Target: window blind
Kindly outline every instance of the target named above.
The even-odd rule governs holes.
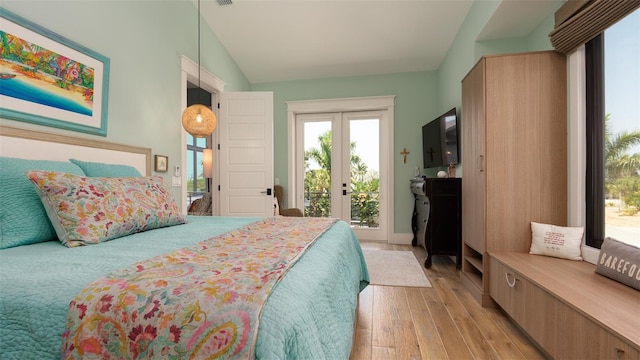
[[[553,47],[558,51],[566,54],[571,52],[592,39],[612,25],[640,7],[640,0],[569,0],[555,12],[555,26],[553,31],[549,35]]]

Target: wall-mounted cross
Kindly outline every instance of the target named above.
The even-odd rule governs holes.
[[[403,148],[403,151],[399,153],[403,156],[403,163],[406,163],[408,153],[409,154],[411,153],[409,152],[408,152],[406,148]]]

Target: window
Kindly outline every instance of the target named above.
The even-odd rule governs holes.
[[[192,201],[201,197],[203,193],[207,191],[207,179],[204,178],[203,173],[203,150],[207,148],[207,138],[195,138],[187,133],[187,154],[186,158],[187,164],[187,195],[188,206]]]
[[[638,28],[640,23],[640,10],[636,10],[585,45],[586,93],[586,134],[587,138],[586,177],[586,217],[585,234],[587,246],[599,248],[606,236],[640,246],[640,105],[640,32]]]
[[[210,179],[204,178],[203,150],[211,147],[211,141],[207,138],[195,138],[188,133],[186,134],[187,152],[186,156],[187,170],[187,207],[195,200],[203,196],[203,192],[210,192]],[[206,90],[198,87],[192,84],[188,84],[187,95],[187,106],[198,104],[202,104],[210,108],[212,105],[212,94]]]

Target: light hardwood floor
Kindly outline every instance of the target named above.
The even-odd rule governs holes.
[[[432,288],[420,288],[381,286],[369,285],[359,296],[359,303],[354,344],[350,360],[368,359],[453,359],[542,359],[546,358],[504,314],[498,309],[480,307],[462,285],[453,261],[446,256],[434,256],[432,269],[423,269],[432,284]],[[412,250],[423,265],[425,257],[424,249],[407,245],[393,245],[371,242],[362,242],[362,247],[390,250]]]

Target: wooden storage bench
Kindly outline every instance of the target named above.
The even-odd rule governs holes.
[[[490,295],[501,308],[548,354],[556,359],[611,359],[640,360],[640,291],[594,273],[595,265],[582,261],[575,261],[522,253],[506,253],[490,253]]]

